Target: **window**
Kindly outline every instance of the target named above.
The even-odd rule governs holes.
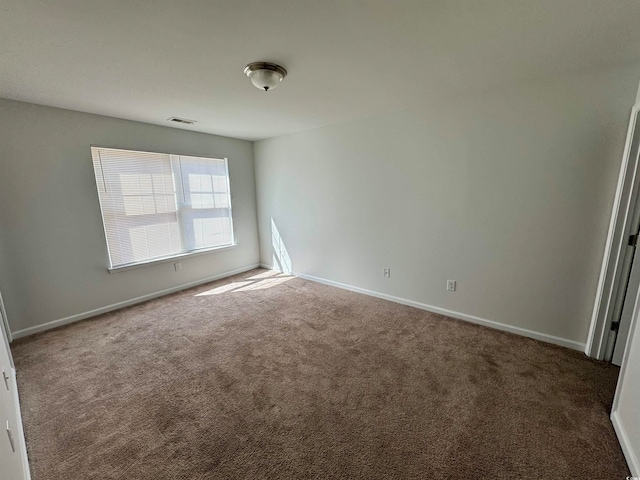
[[[222,159],[133,151],[105,148],[92,147],[93,164],[110,260],[110,265],[112,269],[207,249],[232,245],[234,241],[227,159]]]

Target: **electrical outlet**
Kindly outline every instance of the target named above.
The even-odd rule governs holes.
[[[180,271],[182,270],[182,266],[181,262],[176,262],[178,263],[174,263],[174,268],[176,272]]]
[[[447,285],[446,287],[447,291],[456,291],[456,281],[454,280],[447,280]]]
[[[390,278],[390,268],[384,268],[383,270],[383,274],[385,278]]]

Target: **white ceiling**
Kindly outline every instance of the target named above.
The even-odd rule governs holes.
[[[170,126],[166,119],[173,115],[199,121],[195,126],[182,128],[255,140],[422,104],[518,81],[629,64],[640,65],[640,1],[636,0],[321,0],[231,0],[227,1],[113,0],[0,0],[0,97]],[[247,62],[263,60],[283,64],[290,74],[277,90],[266,93],[254,88],[241,71]]]

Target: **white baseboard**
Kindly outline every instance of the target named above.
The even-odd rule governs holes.
[[[538,332],[486,319],[479,317],[445,309],[415,301],[382,293],[310,275],[294,272],[290,272],[294,276],[319,283],[359,293],[405,305],[469,322],[512,333],[557,345],[584,352],[585,348],[585,344],[568,339]],[[260,264],[261,268],[274,269],[270,265]]]
[[[131,299],[70,316],[12,332],[12,338],[15,339],[23,337],[95,316],[139,303],[196,286],[248,271],[259,267],[258,263],[234,270],[226,272],[199,280],[160,291],[155,292]]]
[[[635,477],[640,477],[640,461],[636,456],[629,440],[617,414],[617,410],[611,413],[611,421],[617,436],[632,476]]]

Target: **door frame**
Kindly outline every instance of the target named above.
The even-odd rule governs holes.
[[[1,319],[0,326],[4,333],[4,338],[6,339],[7,345],[13,341],[13,339],[8,320],[1,292],[0,293],[0,315]],[[11,357],[10,359],[13,365]]]
[[[600,360],[604,359],[609,341],[614,314],[622,283],[621,273],[625,262],[627,241],[630,234],[634,211],[638,202],[638,195],[640,180],[639,176],[640,130],[640,103],[636,103],[632,108],[625,145],[612,212],[600,275],[598,284],[589,333],[584,352],[589,356]],[[635,292],[631,295],[635,299]]]

